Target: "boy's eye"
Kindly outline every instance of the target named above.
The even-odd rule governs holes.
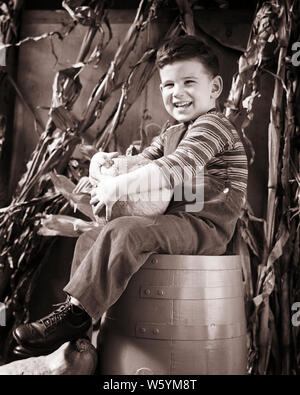
[[[187,85],[191,85],[196,81],[190,80],[186,80],[185,83]]]
[[[163,85],[163,88],[169,88],[173,87],[173,83],[167,83]]]

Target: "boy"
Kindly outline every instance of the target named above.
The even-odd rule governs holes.
[[[91,193],[91,203],[97,212],[102,204],[110,205],[128,193],[151,190],[151,183],[143,182],[150,177],[158,181],[158,188],[174,188],[174,196],[164,214],[151,217],[130,216],[117,218],[107,223],[101,232],[91,231],[81,235],[76,244],[69,283],[63,290],[70,296],[61,307],[39,321],[21,325],[13,332],[18,345],[14,352],[27,356],[48,354],[65,342],[82,336],[89,328],[93,319],[97,321],[106,310],[120,297],[132,275],[140,268],[153,253],[200,255],[220,255],[226,252],[226,247],[233,235],[246,193],[247,179],[247,160],[243,146],[233,125],[215,107],[222,90],[222,80],[218,73],[218,62],[211,50],[194,36],[183,36],[169,40],[157,53],[157,64],[161,80],[160,88],[165,109],[178,122],[153,140],[152,144],[136,157],[132,157],[132,162],[143,158],[152,159],[149,164],[130,173],[117,176],[107,181],[102,176],[100,164],[115,154],[97,153],[91,162],[90,175],[92,179],[101,180],[101,187],[95,187]],[[204,199],[198,205],[197,194],[193,202],[184,195],[180,200],[177,193],[181,188],[185,193],[185,184],[192,186],[200,195],[204,190]]]

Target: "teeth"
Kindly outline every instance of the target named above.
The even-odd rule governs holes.
[[[177,103],[173,103],[175,107],[186,107],[190,105],[192,103],[190,102],[179,102]]]

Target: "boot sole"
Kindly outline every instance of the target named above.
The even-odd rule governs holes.
[[[24,359],[33,357],[37,357],[41,356],[48,355],[57,350],[60,346],[58,346],[54,348],[46,350],[36,350],[25,348],[24,346],[18,345],[13,349],[13,353],[19,357],[19,359]]]
[[[44,355],[47,355],[53,352],[59,348],[64,342],[60,344],[50,347],[46,349],[40,348],[35,348],[25,347],[15,332],[13,330],[13,338],[14,338],[18,345],[13,349],[13,353],[18,356],[21,357],[26,358]]]
[[[89,339],[89,337],[85,334],[79,335],[63,340],[57,344],[52,346],[49,346],[49,348],[33,348],[26,346],[23,345],[21,340],[14,331],[12,333],[13,337],[17,343],[18,345],[14,348],[13,352],[17,355],[24,358],[34,357],[44,355],[48,355],[56,350],[66,342],[71,341],[75,341],[80,338],[84,338]]]

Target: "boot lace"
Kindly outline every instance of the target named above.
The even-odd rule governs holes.
[[[68,301],[61,303],[53,305],[55,306],[59,306],[57,309],[47,316],[39,321],[39,323],[43,324],[45,328],[45,333],[48,333],[54,330],[63,320],[68,313],[72,308],[72,306]]]

